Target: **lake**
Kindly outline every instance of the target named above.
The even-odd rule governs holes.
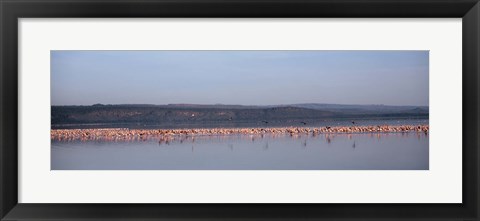
[[[429,139],[428,134],[424,133],[411,132],[409,133],[326,134],[293,136],[287,135],[237,135],[176,137],[168,140],[151,138],[143,140],[119,141],[106,141],[96,140],[82,141],[78,140],[70,141],[62,141],[52,140],[51,151],[51,170],[58,170],[429,170]]]
[[[354,121],[356,126],[375,125],[428,125],[429,119],[427,118],[397,118],[393,119],[377,118],[345,119],[341,119],[305,120],[276,120],[270,121],[266,124],[261,121],[246,121],[238,122],[240,121],[226,122],[222,121],[218,122],[196,122],[198,123],[191,122],[187,123],[183,122],[165,122],[161,124],[155,123],[151,123],[147,124],[143,123],[103,123],[81,124],[54,124],[50,127],[53,129],[76,129],[99,128],[119,128],[142,129],[167,129],[190,128],[226,128],[259,127],[285,127],[294,126],[292,127],[305,126],[300,122],[306,122],[309,127],[340,126],[351,126]]]

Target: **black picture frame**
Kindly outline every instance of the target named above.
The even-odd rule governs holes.
[[[1,111],[0,120],[0,178],[0,220],[95,220],[99,219],[122,220],[188,220],[192,219],[205,220],[341,220],[368,220],[372,219],[389,220],[479,220],[479,142],[478,138],[479,108],[479,56],[480,6],[477,0],[221,0],[119,0],[115,1],[103,0],[96,1],[88,0],[0,0],[1,27],[0,94]],[[387,18],[395,17],[418,18],[438,18],[451,17],[462,18],[463,64],[462,85],[463,101],[463,175],[463,203],[459,204],[120,204],[18,204],[18,66],[18,18],[52,18],[64,18],[83,17],[87,18],[178,17],[208,17],[217,18],[236,17],[285,18],[298,17],[354,17]]]

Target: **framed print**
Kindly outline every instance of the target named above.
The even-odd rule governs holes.
[[[478,220],[478,44],[479,6],[477,1],[321,1],[161,1],[92,1],[86,0],[42,1],[5,1],[1,2],[2,25],[1,94],[1,220],[60,219],[64,220],[103,219],[159,220],[184,219],[301,219],[318,220],[395,219],[402,220],[425,219]]]
[[[51,170],[429,170],[429,132],[428,85],[428,51],[265,51],[261,50],[179,51],[51,51],[50,93],[51,97]],[[383,104],[390,102],[397,105],[346,105],[314,103],[318,98],[331,101],[343,99],[347,102],[377,102]],[[358,154],[351,152],[362,145],[374,154],[367,152]],[[366,93],[348,101],[353,91]],[[143,105],[137,103],[154,103],[159,101],[168,103],[157,105]],[[383,80],[373,80],[385,74],[391,74]],[[113,77],[118,85],[108,87]],[[383,91],[382,97],[373,97],[377,91]],[[398,71],[387,70],[396,65],[400,66]],[[322,95],[318,88],[331,91]],[[346,69],[341,67],[346,63],[352,65]],[[156,75],[160,69],[167,75]],[[148,66],[140,71],[137,66]],[[408,92],[397,93],[408,87]],[[402,100],[411,103],[399,105]],[[298,86],[291,85],[294,78]],[[96,103],[103,100],[109,104]],[[94,78],[97,83],[88,83]]]

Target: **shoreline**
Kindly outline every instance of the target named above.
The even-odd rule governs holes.
[[[237,135],[256,135],[279,134],[289,135],[312,134],[347,134],[370,133],[408,133],[412,132],[429,134],[429,125],[397,125],[393,126],[383,125],[376,125],[374,126],[343,126],[321,127],[286,127],[264,128],[260,127],[246,128],[208,128],[186,129],[137,129],[119,128],[97,129],[51,129],[51,140],[97,140],[101,139],[110,140],[121,140],[140,139],[156,137],[161,138],[179,136],[196,136]]]

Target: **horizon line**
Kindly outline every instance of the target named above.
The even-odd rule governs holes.
[[[110,103],[110,104],[105,103],[83,104],[63,104],[57,105],[59,104],[53,105],[52,104],[49,106],[90,106],[101,105],[108,106],[108,105],[112,106],[119,105],[117,106],[124,105],[143,105],[158,106],[181,105],[188,105],[211,106],[252,106],[256,107],[269,106],[279,106],[302,105],[312,104],[317,105],[334,105],[357,106],[388,106],[403,107],[407,106],[424,107],[429,107],[429,105],[401,105],[379,104],[356,104],[334,103],[320,103],[309,102],[305,103],[301,103],[279,104],[275,104],[253,105],[245,104],[229,104],[219,103],[211,104],[189,103],[173,103],[163,104],[141,103],[118,103],[114,104]]]

